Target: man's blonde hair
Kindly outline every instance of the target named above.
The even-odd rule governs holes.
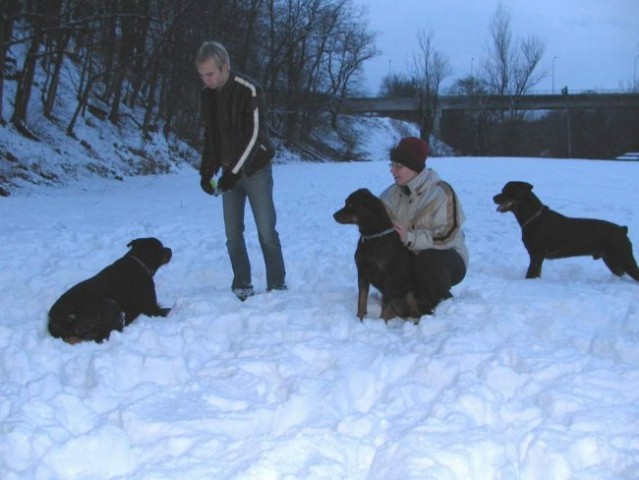
[[[221,68],[225,65],[230,65],[230,58],[227,50],[222,44],[216,41],[205,41],[200,47],[197,52],[195,60],[196,65],[199,65],[209,59],[213,59],[219,68]]]

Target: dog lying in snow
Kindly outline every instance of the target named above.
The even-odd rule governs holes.
[[[108,339],[112,330],[122,331],[123,327],[133,322],[141,314],[166,317],[171,308],[162,308],[157,303],[153,276],[160,266],[167,264],[172,256],[172,250],[153,237],[133,239],[127,246],[131,248],[125,255],[92,277],[77,284],[64,293],[51,307],[48,317],[48,329],[51,335],[72,344],[90,340],[98,342]]]

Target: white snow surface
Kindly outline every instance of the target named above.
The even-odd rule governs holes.
[[[220,199],[202,194],[195,170],[185,167],[170,174],[110,180],[84,178],[64,188],[32,188],[0,200],[2,263],[0,276],[0,477],[6,479],[239,479],[459,480],[639,479],[639,284],[628,277],[614,277],[601,262],[586,257],[545,262],[542,279],[524,280],[528,259],[513,215],[497,213],[491,197],[509,180],[529,180],[544,203],[566,215],[601,218],[629,226],[630,240],[639,245],[639,162],[453,157],[429,159],[429,165],[454,186],[468,216],[465,226],[471,262],[466,279],[453,289],[453,296],[417,325],[397,319],[385,324],[379,317],[379,293],[370,296],[368,317],[361,323],[356,317],[357,287],[353,256],[358,238],[357,227],[336,224],[332,216],[350,192],[365,186],[378,195],[391,181],[387,162],[331,163],[284,162],[273,166],[278,223],[287,268],[289,291],[265,293],[264,267],[251,213],[247,210],[246,236],[258,294],[242,303],[230,292],[231,270],[226,250]],[[142,317],[106,342],[71,345],[50,337],[46,328],[47,310],[64,291],[122,256],[131,238],[154,236],[173,249],[173,260],[155,275],[159,304],[174,308],[167,318]],[[373,157],[382,160],[393,140],[381,137],[367,145]]]

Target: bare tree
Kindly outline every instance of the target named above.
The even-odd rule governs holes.
[[[303,102],[305,97],[303,89],[305,69],[310,59],[313,42],[313,28],[320,23],[316,21],[321,2],[317,0],[268,0],[267,4],[268,18],[268,49],[266,53],[268,60],[265,66],[264,76],[265,80],[264,88],[280,106],[283,116],[282,125],[287,136],[295,137],[296,125],[300,125],[302,112],[298,107]]]
[[[327,104],[332,101],[334,123],[342,100],[356,89],[361,64],[376,53],[371,35],[352,0],[2,0],[0,32],[0,59],[7,57],[7,65],[15,60],[15,92],[13,123],[23,134],[28,135],[28,106],[31,92],[40,91],[44,116],[50,119],[54,116],[61,76],[76,68],[79,74],[69,76],[76,90],[77,105],[69,120],[66,133],[73,135],[76,124],[87,112],[117,124],[123,117],[130,118],[145,133],[158,126],[167,134],[174,132],[196,143],[199,138],[199,94],[201,85],[193,64],[194,54],[204,38],[223,42],[231,55],[233,67],[261,80],[270,103],[279,114],[281,133],[304,142],[316,127],[326,122]],[[3,84],[9,77],[0,77],[0,99]],[[21,48],[10,48],[17,43],[22,43]]]
[[[521,97],[527,93],[544,77],[544,73],[537,71],[545,49],[543,43],[538,37],[531,35],[524,40],[514,41],[511,26],[511,17],[509,9],[500,2],[490,21],[490,33],[491,41],[488,56],[483,65],[486,81],[492,93],[510,98],[510,118],[516,118],[521,116],[518,107]],[[505,118],[506,111],[502,111],[502,122]]]
[[[539,37],[534,36],[530,36],[520,42],[513,69],[513,86],[514,94],[517,98],[527,93],[546,75],[538,70],[545,48]]]
[[[512,35],[510,24],[511,19],[509,10],[500,2],[490,21],[490,36],[491,42],[488,56],[484,63],[484,69],[487,82],[491,90],[496,94],[505,96],[509,94],[509,89],[511,85],[511,72],[514,61],[514,57]]]
[[[44,14],[44,10],[46,6],[43,1],[34,1],[29,5],[25,16],[31,27],[32,33],[28,43],[27,51],[21,72],[19,76],[15,97],[14,108],[14,112],[11,121],[17,131],[30,138],[37,139],[28,129],[26,124],[29,101],[31,97],[39,55],[39,49],[44,37],[44,27],[46,23],[46,18]]]
[[[328,98],[332,103],[334,121],[343,99],[354,85],[355,74],[361,69],[362,63],[376,53],[372,38],[354,9],[352,0],[268,0],[266,4],[267,32],[263,57],[267,59],[263,69],[263,85],[279,108],[275,124],[290,140],[299,140],[307,136],[320,120],[319,102]]]
[[[413,84],[409,78],[408,79],[404,73],[393,73],[385,76],[382,80],[379,93],[383,97],[412,97],[414,92]]]
[[[4,85],[5,71],[7,56],[7,51],[12,40],[14,24],[19,12],[20,5],[18,0],[7,0],[2,2],[2,8],[0,12],[0,98],[0,125],[4,125],[5,123],[2,107],[4,103]]]
[[[335,34],[331,36],[331,41],[327,53],[327,70],[329,82],[328,93],[330,100],[331,126],[335,129],[337,128],[337,118],[341,110],[343,103],[349,94],[353,83],[351,80],[356,73],[360,71],[364,62],[376,56],[378,52],[373,43],[374,37],[361,22],[355,20],[362,15],[347,8],[344,12],[339,12],[340,22]]]
[[[114,16],[112,25],[113,29],[112,35],[116,40],[116,47],[117,56],[114,60],[115,64],[113,69],[114,75],[110,84],[111,108],[109,114],[109,120],[115,124],[119,122],[120,108],[125,88],[129,81],[135,77],[135,73],[143,70],[141,66],[145,52],[144,45],[148,30],[148,18],[146,10],[147,6],[146,2],[135,0],[123,0],[119,6],[122,10]]]
[[[490,126],[494,121],[495,113],[486,105],[486,98],[488,89],[484,82],[473,76],[469,76],[457,80],[451,89],[451,94],[468,97],[470,105],[469,110],[450,113],[455,117],[458,124],[451,144],[455,144],[455,148],[463,155],[482,155],[486,153],[488,140],[488,133]],[[444,136],[443,141],[448,141]]]
[[[413,61],[410,71],[410,76],[414,86],[418,109],[417,113],[420,127],[420,136],[427,141],[435,127],[435,121],[438,113],[439,91],[442,81],[452,73],[448,59],[435,48],[433,31],[421,30],[418,34],[418,50],[413,56]]]
[[[45,117],[52,118],[59,85],[61,72],[66,52],[65,51],[71,39],[72,29],[64,25],[68,19],[72,17],[71,7],[71,2],[57,0],[49,2],[48,16],[50,17],[48,21],[48,32],[45,38],[45,55],[42,62],[45,68],[45,87],[43,87],[43,110]]]

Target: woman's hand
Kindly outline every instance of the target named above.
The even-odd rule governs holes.
[[[397,232],[399,236],[402,243],[405,244],[407,239],[407,228],[404,226],[400,224],[394,224],[395,231]]]

